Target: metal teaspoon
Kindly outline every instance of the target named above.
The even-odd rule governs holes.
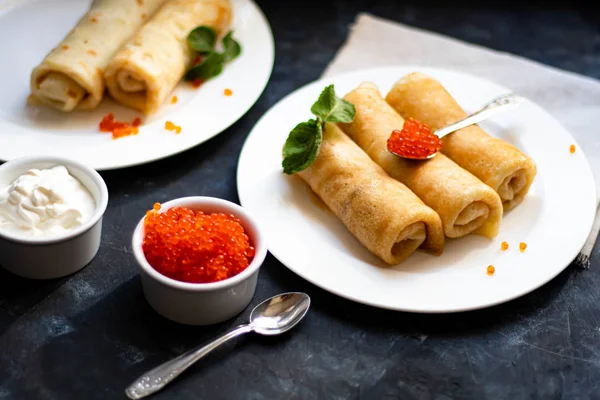
[[[440,139],[445,136],[458,130],[485,120],[497,114],[507,111],[516,107],[522,103],[525,98],[517,94],[508,94],[496,98],[474,113],[461,120],[442,128],[433,133]],[[401,158],[414,159],[409,157],[408,157],[389,151],[393,154]],[[431,159],[438,153],[435,152],[424,159]]]
[[[250,315],[249,324],[239,326],[224,334],[212,342],[183,354],[145,373],[130,385],[125,392],[130,399],[140,399],[160,390],[177,377],[184,371],[213,350],[234,337],[253,331],[259,334],[268,336],[281,334],[291,329],[303,319],[310,307],[310,298],[307,294],[291,292],[278,295],[264,301],[255,307]]]

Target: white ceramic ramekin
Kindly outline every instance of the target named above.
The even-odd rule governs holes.
[[[96,209],[89,221],[67,233],[59,236],[47,237],[22,237],[0,231],[0,265],[14,274],[28,278],[37,279],[50,279],[69,275],[85,267],[95,256],[99,248],[101,240],[102,218],[108,203],[108,192],[105,182],[95,170],[75,161],[56,157],[34,156],[15,159],[0,166],[0,186],[7,186],[31,168],[44,169],[60,165],[65,166],[71,175],[79,180],[88,190],[96,202]]]
[[[241,223],[255,248],[255,255],[249,266],[243,271],[237,275],[222,281],[210,283],[190,283],[178,281],[165,276],[154,269],[147,261],[143,252],[142,245],[144,234],[144,218],[140,221],[134,232],[132,243],[133,251],[140,268],[140,273],[144,294],[149,303],[158,313],[171,320],[180,323],[190,325],[208,325],[224,321],[233,317],[243,311],[251,301],[255,291],[259,269],[265,258],[267,251],[266,244],[253,218],[240,206],[225,200],[208,197],[187,197],[174,200],[161,204],[161,213],[170,208],[179,206],[208,213],[220,212],[233,215],[240,219]]]

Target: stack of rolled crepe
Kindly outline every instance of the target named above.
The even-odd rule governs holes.
[[[499,194],[505,210],[510,210],[520,203],[527,193],[536,175],[536,166],[532,159],[507,142],[490,136],[477,125],[473,125],[443,137],[444,145],[441,151],[447,156],[491,187]],[[439,82],[421,73],[412,73],[399,80],[386,97],[387,102],[405,118],[412,117],[428,125],[434,131],[468,116]]]
[[[497,236],[502,216],[502,206],[499,196],[487,185],[442,154],[426,161],[404,160],[390,153],[387,149],[387,141],[392,131],[402,129],[404,120],[382,97],[376,85],[369,83],[364,83],[343,98],[354,105],[356,113],[353,122],[346,124],[339,124],[343,131],[351,138],[391,177],[407,186],[427,205],[437,212],[441,218],[445,235],[451,238],[457,238],[474,232],[490,238]]]
[[[75,27],[56,48],[52,50],[32,72],[30,83],[32,94],[31,99],[64,112],[69,112],[76,109],[89,110],[96,108],[102,99],[105,89],[103,73],[107,65],[121,45],[132,36],[153,13],[167,0],[95,0],[87,14],[83,16]]]
[[[153,18],[130,39],[111,61],[106,72],[107,87],[111,96],[120,103],[148,114],[155,112],[181,79],[193,62],[194,54],[187,44],[188,33],[200,25],[211,26],[219,35],[231,25],[232,13],[231,6],[228,0],[171,0],[160,9]]]
[[[439,216],[404,185],[389,176],[376,164],[349,138],[335,125],[327,124],[324,131],[322,143],[316,161],[298,174],[327,205],[363,245],[388,264],[398,264],[419,248],[438,255],[443,251],[444,237]]]

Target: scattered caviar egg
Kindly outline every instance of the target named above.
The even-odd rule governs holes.
[[[492,276],[495,272],[495,267],[493,265],[489,265],[487,268],[486,273],[487,271],[487,275]]]
[[[136,117],[133,121],[131,126],[138,127],[141,123],[142,122],[140,117]]]
[[[99,127],[100,131],[105,132],[111,132],[115,124],[114,117],[114,113],[110,113],[105,116],[102,119],[99,125]]]
[[[246,269],[253,259],[255,251],[239,219],[234,216],[221,213],[206,213],[182,207],[171,208],[161,213],[161,205],[157,203],[146,214],[144,221],[144,237],[142,246],[145,257],[151,266],[160,273],[175,280],[192,283],[206,283],[220,281],[234,276]]]
[[[200,87],[204,81],[201,79],[194,79],[196,80],[192,80],[191,83],[192,84],[195,89],[196,87],[196,89]]]
[[[519,245],[519,248],[521,252],[524,252],[526,250],[527,246],[527,244],[523,242],[522,241]]]
[[[434,154],[442,148],[443,144],[442,140],[438,138],[435,134],[431,133],[430,128],[426,125],[415,119],[409,118],[404,123],[402,130],[394,130],[391,134],[387,141],[387,147],[390,152],[402,157],[416,159],[424,159]]]
[[[575,145],[571,144],[569,148],[570,153],[573,154],[575,153],[576,149]]]
[[[134,136],[138,134],[140,130],[136,127],[126,127],[124,128],[115,128],[112,132],[112,139],[116,139],[127,136]]]
[[[171,131],[175,131],[176,135],[180,133],[182,129],[181,127],[176,125],[172,122],[170,121],[166,121],[165,124],[165,129]]]
[[[138,116],[132,123],[132,127],[128,124],[130,123],[115,121],[114,113],[110,113],[103,117],[99,125],[99,130],[102,132],[112,132],[112,138],[116,139],[127,136],[136,135],[139,133],[138,127],[141,122]]]
[[[227,96],[231,96],[233,93],[231,89],[226,88],[225,90],[224,88],[224,95]]]
[[[505,241],[501,243],[501,249],[502,251],[506,251],[509,247],[508,243]]]
[[[178,98],[175,94],[173,97],[172,95],[171,102],[173,104],[177,103],[178,99]]]

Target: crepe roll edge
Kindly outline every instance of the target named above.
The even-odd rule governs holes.
[[[63,39],[58,46],[49,52],[38,66],[33,69],[30,79],[31,96],[27,103],[36,105],[43,104],[64,112],[95,109],[101,101],[105,90],[104,71],[109,61],[125,41],[142,25],[146,18],[152,15],[167,0],[95,0],[88,11],[80,18],[76,25]]]
[[[86,64],[80,63],[76,65],[67,65],[60,63],[53,63],[45,60],[32,72],[30,85],[31,91],[36,100],[46,105],[63,112],[70,112],[76,109],[88,110],[95,109],[102,99],[105,86],[101,71],[89,71]]]
[[[418,249],[437,255],[443,252],[444,238],[440,217],[405,186],[391,178],[377,165],[349,138],[336,125],[327,123],[323,135],[323,141],[317,158],[313,164],[298,174],[344,224],[349,231],[372,253],[391,266],[403,261]]]

